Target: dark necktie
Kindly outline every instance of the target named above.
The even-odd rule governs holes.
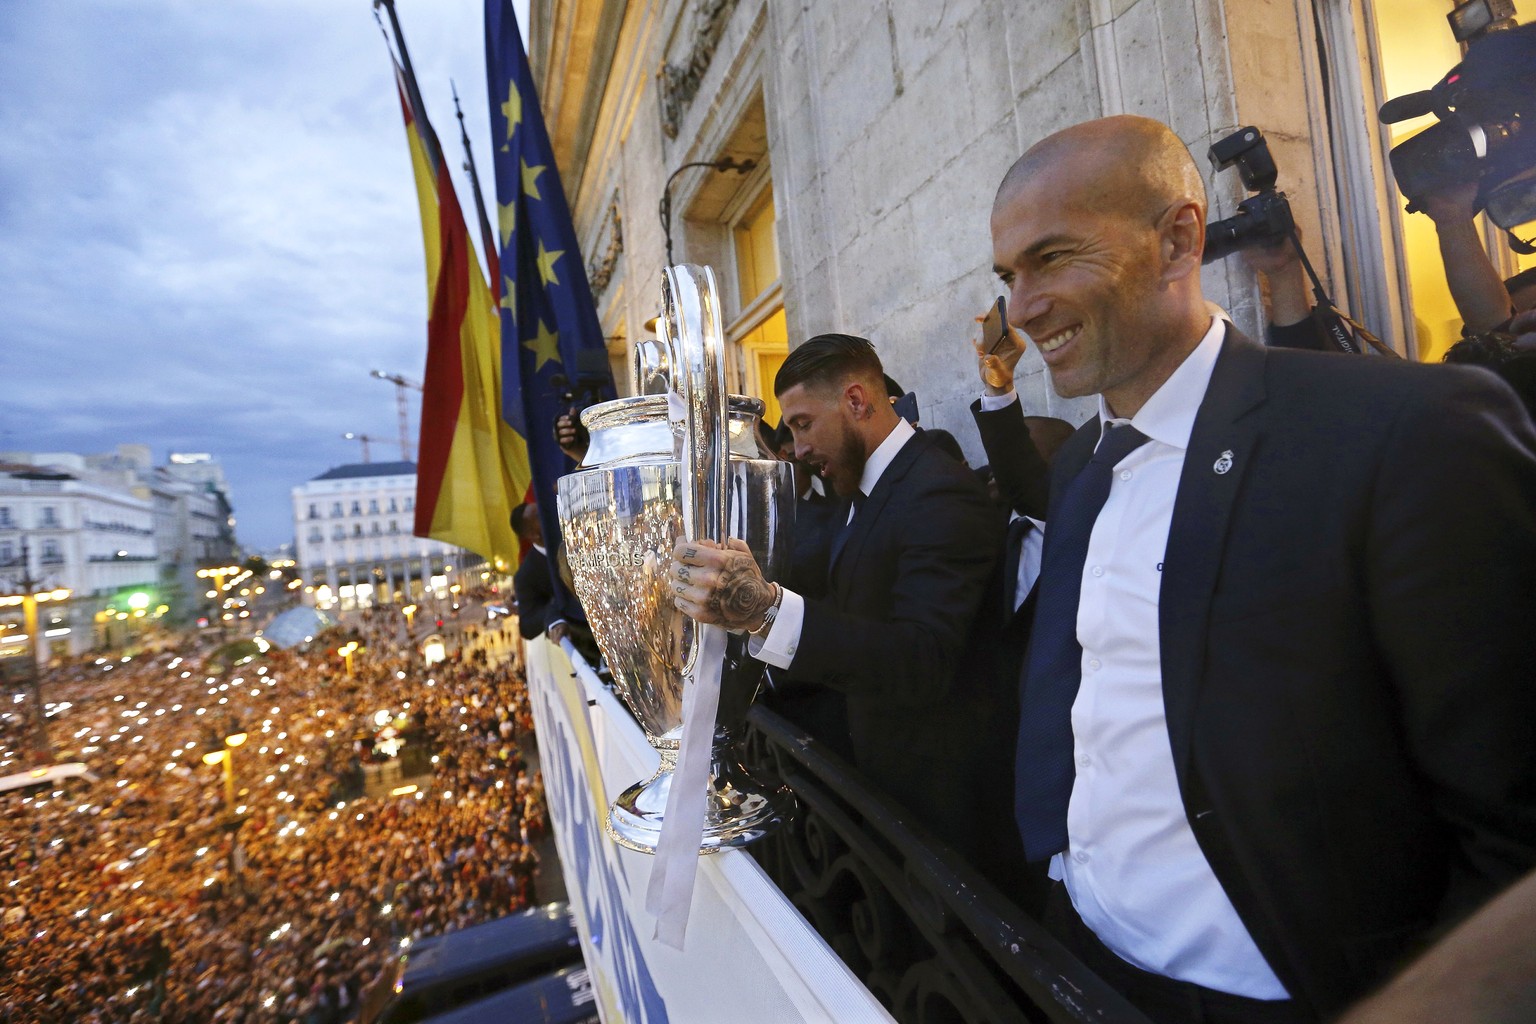
[[[1019,593],[1019,571],[1024,541],[1032,525],[1028,518],[1020,516],[1010,521],[1007,528],[1003,584],[1004,604],[1004,622],[1009,621],[1017,611],[1020,603],[1028,594]]]
[[[1023,673],[1020,728],[1016,774],[1016,818],[1028,860],[1040,860],[1063,850],[1068,845],[1067,812],[1075,776],[1071,712],[1081,681],[1082,650],[1076,631],[1084,565],[1092,529],[1110,492],[1114,466],[1149,438],[1129,425],[1105,424],[1101,441],[1089,462],[1067,487],[1048,524],[1037,591],[1037,607]]]
[[[862,491],[856,489],[851,499],[849,516],[834,536],[829,558],[829,571],[835,565],[840,554],[852,531],[853,527],[866,496]]]

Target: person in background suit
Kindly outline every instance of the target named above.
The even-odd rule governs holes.
[[[1263,348],[1208,313],[1199,282],[1206,210],[1202,180],[1180,139],[1158,121],[1122,115],[1071,127],[1034,145],[1005,176],[991,214],[995,269],[1009,292],[1009,318],[1040,350],[1058,395],[1099,397],[1099,412],[1064,445],[1053,464],[1041,578],[1022,682],[1015,815],[1027,851],[1060,879],[1047,920],[1074,952],[1158,1022],[1319,1021],[1362,995],[1413,950],[1536,865],[1536,630],[1536,430],[1505,385],[1477,370]]]
[[[586,630],[564,607],[563,595],[557,594],[553,585],[549,555],[543,543],[542,530],[536,506],[530,502],[513,509],[511,524],[516,535],[529,546],[514,575],[514,591],[518,606],[520,635],[527,641],[546,634],[556,643],[570,636],[574,640]]]
[[[880,361],[868,340],[837,334],[814,337],[791,352],[775,380],[775,390],[796,444],[796,454],[845,498],[840,529],[831,546],[825,597],[806,596],[765,580],[744,544],[678,543],[669,571],[678,607],[698,621],[752,632],[749,652],[792,678],[831,686],[845,694],[855,764],[867,777],[911,810],[922,824],[962,853],[972,853],[994,824],[978,820],[979,770],[970,738],[987,716],[987,694],[954,672],[1001,547],[1003,519],[971,472],[895,414],[886,393]]]

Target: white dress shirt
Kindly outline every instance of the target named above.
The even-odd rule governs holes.
[[[749,654],[768,665],[788,670],[797,650],[804,619],[804,597],[784,587],[779,611],[766,637],[750,637],[748,645]],[[872,491],[897,454],[917,432],[905,419],[898,418],[896,425],[865,462],[858,489],[867,497]],[[849,523],[853,514],[850,508]]]
[[[1128,422],[1151,440],[1117,463],[1109,495],[1092,529],[1085,560],[1076,632],[1082,645],[1082,682],[1071,711],[1076,771],[1068,812],[1069,849],[1052,860],[1052,877],[1063,878],[1077,912],[1103,943],[1128,962],[1153,973],[1256,999],[1283,999],[1289,996],[1243,925],[1190,829],[1176,779],[1163,698],[1158,615],[1162,566],[1178,486],[1193,425],[1221,347],[1226,325],[1218,317],[1186,360]],[[1113,419],[1100,398],[1100,419]]]

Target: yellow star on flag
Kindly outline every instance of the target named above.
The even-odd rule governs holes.
[[[546,251],[542,239],[539,242],[539,252],[537,258],[537,262],[543,284],[559,284],[558,278],[555,272],[555,264],[559,257],[563,255],[564,250]]]
[[[521,172],[524,192],[533,198],[541,200],[542,198],[537,185],[537,177],[546,169],[546,165],[537,165],[530,168],[525,161],[521,161]]]
[[[537,322],[538,332],[536,337],[522,342],[524,347],[535,353],[536,357],[535,374],[539,371],[546,362],[554,361],[560,364],[561,360],[558,349],[558,333],[545,327],[544,322],[540,318]]]
[[[506,139],[510,140],[521,121],[522,115],[522,100],[515,82],[508,80],[508,98],[500,107],[507,124]],[[507,149],[504,144],[503,149]]]
[[[498,222],[502,248],[508,247],[515,230],[516,218],[516,203],[502,205],[498,203]]]
[[[515,283],[512,278],[503,275],[503,282],[501,298],[499,302],[499,306],[504,309],[511,310],[515,313],[516,308]]]

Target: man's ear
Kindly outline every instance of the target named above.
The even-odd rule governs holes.
[[[872,411],[869,406],[868,394],[864,383],[856,379],[845,383],[843,391],[843,400],[856,421],[868,418]]]
[[[1205,210],[1197,200],[1188,200],[1170,208],[1162,217],[1159,224],[1159,242],[1163,265],[1163,280],[1169,283],[1200,271],[1205,238]]]

